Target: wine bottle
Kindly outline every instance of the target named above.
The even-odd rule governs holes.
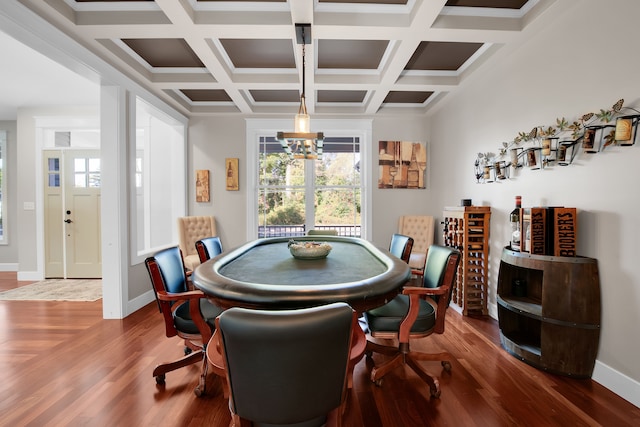
[[[520,218],[521,200],[521,196],[515,196],[515,208],[511,211],[510,215],[511,233],[511,240],[510,245],[512,250],[517,251],[521,251],[521,229]]]

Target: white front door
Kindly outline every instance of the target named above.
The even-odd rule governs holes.
[[[44,152],[45,166],[45,277],[84,278],[100,278],[102,274],[100,227],[100,152],[96,150],[57,150]]]

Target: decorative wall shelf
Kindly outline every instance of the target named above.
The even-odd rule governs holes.
[[[518,169],[526,167],[532,170],[544,169],[552,165],[567,166],[572,164],[580,149],[586,154],[597,153],[612,145],[631,146],[636,142],[640,117],[640,112],[634,108],[623,106],[624,100],[620,99],[609,109],[601,109],[599,113],[586,113],[577,120],[570,124],[564,117],[556,120],[556,124],[551,126],[536,126],[529,132],[521,132],[511,142],[503,142],[497,153],[479,153],[474,164],[474,174],[478,183],[490,183],[512,178]]]

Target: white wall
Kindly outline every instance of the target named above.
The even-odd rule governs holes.
[[[459,197],[471,197],[475,204],[491,205],[492,209],[491,234],[491,309],[495,313],[495,287],[501,249],[508,241],[508,213],[512,209],[515,195],[522,195],[523,206],[558,205],[577,207],[580,212],[578,220],[579,254],[599,260],[602,301],[601,337],[595,379],[640,406],[640,366],[637,362],[640,351],[638,328],[640,321],[640,264],[637,260],[637,245],[639,233],[638,212],[640,208],[640,194],[634,187],[640,179],[640,144],[630,147],[610,147],[597,154],[581,154],[573,165],[540,171],[523,171],[514,179],[500,183],[477,185],[472,172],[477,152],[498,151],[502,141],[510,141],[521,131],[528,131],[539,125],[554,125],[556,118],[565,117],[571,122],[586,113],[609,108],[620,98],[625,98],[625,104],[640,109],[639,55],[636,48],[637,20],[640,15],[640,2],[583,0],[554,6],[532,27],[523,32],[523,43],[516,50],[499,52],[499,59],[464,83],[461,91],[448,99],[432,118],[432,143],[437,161],[432,163],[432,181],[439,189],[436,206],[456,202]]]
[[[430,141],[428,129],[428,119],[424,117],[378,117],[373,120],[373,152],[371,168],[372,168],[373,190],[373,209],[372,213],[373,235],[372,241],[379,246],[388,247],[391,234],[398,232],[398,218],[403,215],[433,215],[430,211],[442,212],[441,206],[433,205],[433,195],[440,190],[433,186],[431,176],[434,148]],[[427,156],[426,189],[377,189],[378,173],[378,141],[397,141],[427,142]]]
[[[246,131],[246,123],[245,118],[233,116],[223,117],[195,117],[190,120],[188,158],[189,169],[188,182],[189,215],[212,215],[216,217],[217,229],[225,248],[237,246],[246,242],[247,200],[247,186],[245,175],[248,165],[245,151]],[[389,189],[379,190],[376,185],[378,177],[377,153],[379,140],[396,140],[428,142],[426,119],[389,117],[373,119],[372,153],[370,168],[372,172],[372,217],[373,243],[382,247],[388,247],[390,236],[397,231],[398,217],[407,214],[426,214],[434,190],[429,185],[429,177],[427,177],[427,190]],[[195,173],[196,169],[208,169],[210,173],[210,185],[211,201],[207,203],[195,203]],[[225,161],[227,157],[239,157],[240,191],[226,191],[225,186]]]
[[[240,116],[225,116],[224,117],[206,118],[196,117],[190,120],[188,137],[189,143],[187,152],[188,160],[188,178],[187,182],[189,207],[189,215],[213,215],[216,219],[217,230],[225,249],[238,246],[246,242],[246,198],[247,184],[244,178],[247,166],[246,155],[245,119]],[[208,169],[210,173],[210,202],[195,203],[195,170]],[[226,191],[226,179],[225,158],[239,158],[239,191]]]

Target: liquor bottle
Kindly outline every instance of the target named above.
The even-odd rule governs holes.
[[[511,236],[511,241],[510,245],[512,250],[517,251],[521,251],[521,234],[520,236],[521,229],[520,218],[521,200],[521,196],[515,196],[515,208],[511,211],[510,216],[510,222],[512,231]]]

